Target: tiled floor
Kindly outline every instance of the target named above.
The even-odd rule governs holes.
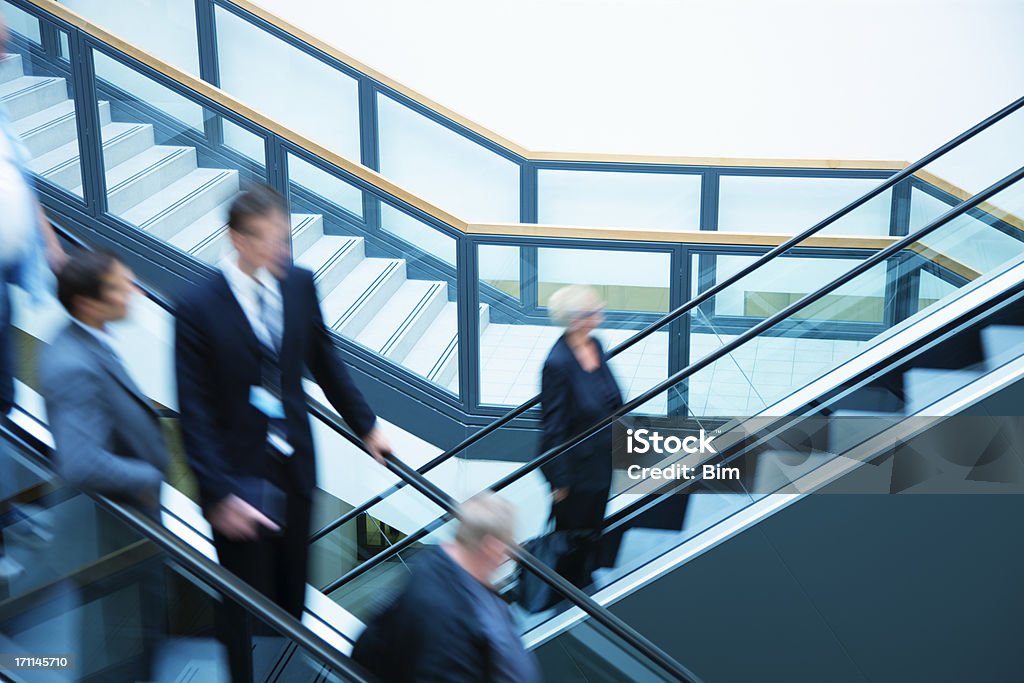
[[[695,374],[689,381],[688,401],[694,414],[710,416],[742,416],[765,408],[853,355],[868,342],[768,337],[749,342],[728,356]],[[538,393],[542,365],[552,345],[561,333],[561,329],[550,326],[492,324],[485,328],[481,340],[482,402],[502,405],[518,405]],[[668,333],[656,333],[611,361],[611,365],[627,400],[636,397],[667,377]],[[697,360],[735,337],[694,334],[690,360]],[[596,332],[607,350],[631,335],[632,331],[604,329]],[[667,400],[664,394],[648,403],[646,413],[665,413]]]

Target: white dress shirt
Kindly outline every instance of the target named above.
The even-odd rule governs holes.
[[[283,305],[280,284],[270,272],[262,268],[257,271],[253,278],[247,275],[238,267],[238,254],[234,253],[226,258],[221,265],[221,269],[235,298],[240,305],[252,329],[259,340],[271,348],[275,348],[270,332],[265,324],[263,315],[276,316],[277,329],[283,331]],[[261,300],[265,296],[267,311],[263,312]]]
[[[30,189],[17,165],[17,159],[13,145],[18,143],[11,140],[5,132],[0,129],[0,265],[18,262],[25,253],[37,227],[37,210],[35,200]]]

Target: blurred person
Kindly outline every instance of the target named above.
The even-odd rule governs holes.
[[[178,307],[176,329],[176,367],[182,435],[186,454],[197,479],[203,511],[212,528],[220,563],[296,617],[302,617],[306,586],[312,498],[316,482],[316,464],[302,375],[308,369],[331,403],[381,464],[390,449],[372,411],[341,361],[322,317],[312,272],[291,265],[289,220],[281,197],[268,186],[256,186],[239,195],[229,208],[228,227],[234,253],[225,259],[219,272],[187,294]],[[233,678],[245,681],[251,674],[251,653],[246,651],[246,621],[240,609],[227,605],[220,617]]]
[[[58,273],[57,296],[72,320],[39,356],[39,376],[55,447],[56,469],[70,486],[103,495],[136,508],[159,521],[160,491],[169,459],[158,412],[130,376],[118,354],[107,325],[126,318],[135,288],[131,271],[111,254],[78,250],[63,266]],[[101,666],[102,653],[89,646],[95,642],[94,631],[119,634],[119,639],[139,638],[141,656],[132,680],[151,680],[157,643],[166,631],[161,563],[155,557],[129,569],[139,588],[134,612],[118,601],[101,601],[94,616],[82,624],[80,656]],[[96,559],[107,557],[138,541],[138,536],[132,529],[106,512],[94,516],[64,516],[62,534],[67,538],[94,539]]]
[[[31,176],[26,167],[29,156],[11,126],[5,108],[0,103],[0,418],[7,416],[14,404],[14,386],[11,355],[11,324],[12,312],[8,284],[21,286],[36,300],[52,287],[47,265],[56,271],[67,257],[37,200]],[[5,56],[8,35],[4,18],[0,14],[0,59]]]
[[[535,683],[542,679],[534,656],[526,651],[508,606],[492,588],[491,581],[496,571],[508,558],[508,548],[514,541],[516,520],[513,505],[490,492],[483,492],[463,503],[456,514],[459,522],[453,542],[421,551],[414,564],[411,579],[396,599],[368,624],[354,646],[352,659],[385,682],[392,683],[412,683],[418,681],[458,683]]]
[[[603,323],[604,304],[595,289],[580,285],[571,285],[554,292],[548,301],[549,314],[553,322],[565,330],[553,346],[543,365],[541,388],[542,420],[541,453],[555,448],[596,423],[623,405],[620,389],[607,363],[603,348],[592,332]],[[573,548],[560,561],[556,569],[569,581],[581,588],[591,583],[591,575],[597,561],[597,551],[612,479],[612,434],[609,426],[542,466],[542,470],[552,490],[552,512],[556,531],[579,532],[573,534]]]
[[[106,325],[125,318],[135,289],[131,270],[108,253],[80,251],[61,268],[58,277],[58,298],[72,319],[40,356],[39,374],[50,426],[54,438],[57,470],[69,485],[134,505],[155,518],[158,512],[160,488],[169,459],[157,411],[129,375],[118,354]]]

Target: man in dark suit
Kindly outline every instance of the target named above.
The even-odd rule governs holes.
[[[151,403],[127,373],[106,330],[107,324],[125,318],[134,287],[130,270],[109,254],[81,252],[63,266],[58,277],[58,297],[71,316],[71,322],[40,355],[39,373],[50,426],[55,441],[58,470],[67,483],[80,489],[97,492],[136,506],[155,517],[159,508],[159,493],[169,459],[158,416]]]
[[[515,510],[511,504],[490,492],[484,492],[463,503],[458,512],[459,523],[453,542],[426,550],[416,557],[410,580],[391,604],[370,621],[354,646],[352,658],[384,682],[391,683],[414,683],[418,681],[443,681],[450,683],[539,683],[541,676],[535,657],[524,649],[517,626],[507,605],[493,589],[491,582],[496,571],[508,558],[508,546],[514,542]]]
[[[306,580],[312,492],[315,486],[315,460],[302,373],[308,369],[330,402],[380,462],[391,449],[376,423],[376,418],[342,364],[323,321],[312,273],[290,264],[289,223],[279,194],[260,185],[236,197],[229,211],[229,234],[236,253],[225,259],[221,271],[186,296],[178,306],[176,333],[176,365],[182,432],[186,452],[198,481],[204,514],[212,525],[220,563],[300,619],[303,611]],[[239,612],[226,611],[225,633],[234,677],[243,678],[251,665]]]

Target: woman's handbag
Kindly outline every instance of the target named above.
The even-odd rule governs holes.
[[[561,561],[574,549],[575,539],[579,532],[573,531],[555,531],[554,515],[553,510],[543,534],[523,544],[523,549],[547,567],[557,572]],[[515,593],[516,597],[515,601],[524,609],[532,613],[543,611],[553,606],[561,598],[537,574],[520,565],[516,570],[517,578]]]

